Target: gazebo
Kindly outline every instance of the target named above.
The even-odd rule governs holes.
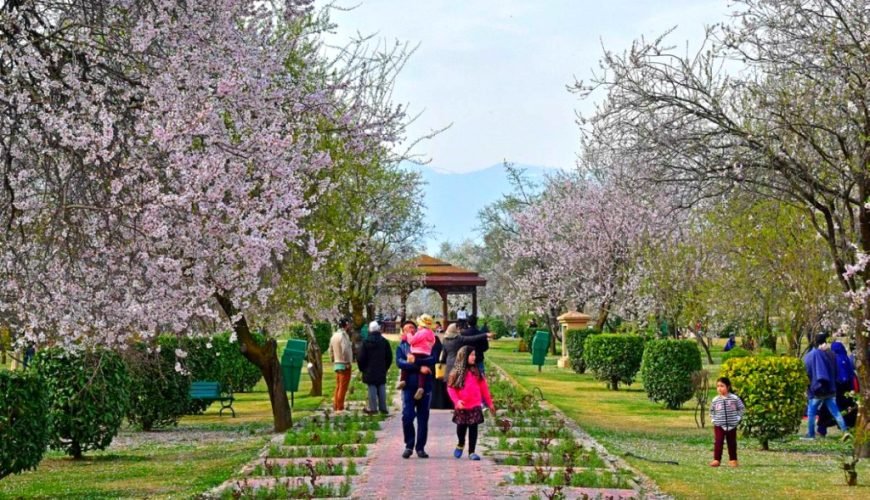
[[[471,295],[472,303],[471,313],[476,317],[478,313],[477,308],[477,287],[486,286],[487,281],[476,272],[456,266],[442,260],[426,255],[422,255],[415,260],[416,269],[423,275],[423,288],[428,288],[437,292],[442,300],[442,312],[446,327],[449,323],[448,296],[461,294],[466,295]],[[402,296],[402,311],[404,320],[406,296]]]

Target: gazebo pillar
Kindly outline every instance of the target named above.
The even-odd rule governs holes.
[[[475,286],[476,287],[472,287],[472,313],[475,318],[478,318],[477,296],[477,287]]]
[[[443,324],[443,328],[446,329],[449,324],[448,307],[448,295],[446,289],[438,289],[438,292],[442,299],[442,310],[443,318],[442,316]]]

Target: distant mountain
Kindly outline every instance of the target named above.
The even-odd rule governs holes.
[[[464,173],[456,173],[443,171],[427,166],[409,165],[405,167],[421,172],[425,185],[426,224],[434,227],[427,242],[427,251],[434,256],[442,241],[457,243],[467,239],[478,240],[481,236],[477,230],[479,225],[478,214],[483,207],[513,191],[503,164],[496,164],[485,168]],[[527,176],[536,181],[542,181],[547,173],[555,173],[557,169],[538,166],[517,164],[517,168],[525,168]]]

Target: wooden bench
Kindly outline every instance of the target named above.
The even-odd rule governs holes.
[[[232,416],[235,417],[235,413],[232,407],[234,397],[231,392],[226,392],[222,391],[219,382],[215,381],[195,381],[191,383],[189,394],[192,400],[203,400],[209,402],[217,401],[221,403],[221,408],[218,415],[222,417],[222,413],[226,408],[232,412]]]

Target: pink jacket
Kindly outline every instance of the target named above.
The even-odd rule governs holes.
[[[485,377],[476,377],[470,372],[466,372],[464,385],[462,389],[456,389],[448,385],[448,394],[456,407],[461,400],[465,409],[470,409],[482,406],[485,401],[487,407],[492,408],[493,404],[490,392]]]
[[[430,356],[435,343],[435,336],[433,330],[423,327],[421,327],[407,340],[410,345],[410,350],[412,354]]]

